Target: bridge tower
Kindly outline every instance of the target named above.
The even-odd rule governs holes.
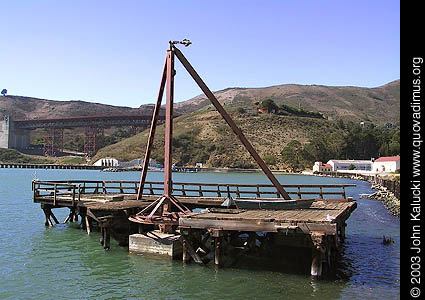
[[[49,156],[56,156],[59,152],[63,151],[63,128],[47,128],[44,137],[43,151],[44,155]]]
[[[44,155],[47,156],[56,156],[58,153],[63,151],[63,141],[64,129],[62,128],[47,128],[46,131],[44,138],[43,151]]]
[[[97,149],[96,143],[97,139],[99,136],[103,136],[104,132],[104,128],[100,127],[94,122],[90,122],[90,123],[85,129],[84,151],[90,158],[96,151]]]

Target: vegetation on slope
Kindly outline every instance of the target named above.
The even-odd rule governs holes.
[[[274,113],[280,115],[290,115],[302,117],[323,118],[325,117],[320,112],[310,111],[306,110],[302,108],[297,108],[287,105],[284,104],[278,105],[271,99],[267,99],[263,101],[254,103],[258,106],[259,110],[263,110],[269,113]]]
[[[229,88],[215,93],[216,97],[225,107],[266,162],[274,168],[294,167],[282,152],[292,140],[298,141],[299,145],[294,142],[289,149],[295,147],[299,157],[294,168],[309,167],[314,160],[326,161],[330,158],[367,158],[394,153],[399,145],[396,136],[398,129],[383,130],[383,125],[389,122],[396,123],[399,119],[400,81],[398,80],[380,87],[375,88],[284,85],[261,88]],[[175,111],[188,113],[175,119],[173,146],[175,164],[183,166],[194,166],[198,161],[209,167],[232,167],[249,168],[257,166],[226,124],[204,96],[201,95],[190,100],[175,104]],[[55,118],[76,115],[146,113],[152,113],[153,105],[142,106],[138,109],[105,105],[80,101],[55,101],[16,96],[6,96],[0,103],[0,115],[10,114],[17,118]],[[92,161],[102,157],[111,156],[123,161],[127,161],[144,156],[148,131],[130,137],[130,131],[126,128],[120,129],[105,129],[105,136],[97,141],[98,147],[107,146],[99,151]],[[65,149],[83,151],[83,132],[81,128],[74,131],[65,130]],[[164,126],[158,126],[152,157],[160,162],[163,161]],[[273,103],[277,106],[276,113],[263,114],[258,112],[256,104],[266,100]],[[43,134],[39,129],[32,133],[32,141],[41,143]],[[366,127],[357,128],[360,121],[365,121]],[[371,123],[381,127],[370,127]]]
[[[357,122],[331,121],[319,118],[280,115],[272,113],[259,113],[255,105],[248,107],[228,104],[224,106],[261,156],[272,168],[297,170],[311,167],[314,161],[327,161],[331,159],[368,159],[375,157],[399,154],[400,145],[399,138],[400,134],[398,126],[394,128],[378,127],[371,125],[362,126]],[[256,168],[256,164],[218,113],[211,105],[197,111],[176,118],[174,122],[173,155],[173,162],[180,166],[194,166],[198,161],[209,167]],[[148,132],[146,131],[110,146],[101,149],[93,159],[95,161],[102,157],[114,157],[120,160],[127,161],[137,158],[143,158],[145,150]],[[159,162],[163,163],[164,125],[158,127],[153,149],[152,157]]]
[[[377,158],[381,156],[394,156],[400,154],[400,130],[398,127],[388,128],[384,126],[378,127],[371,125],[365,126],[361,126],[357,123],[349,122],[346,124],[341,121],[337,122],[339,127],[338,131],[330,133],[323,132],[318,135],[313,135],[308,143],[302,145],[297,140],[293,140],[282,149],[281,156],[282,160],[290,169],[295,170],[302,169],[306,167],[310,167],[316,161],[326,162],[331,159],[361,159],[368,160],[372,158]]]
[[[21,153],[14,149],[8,149],[0,148],[0,162],[15,163],[32,163],[36,164],[51,163],[53,162],[53,160],[46,158],[35,157],[31,155],[26,155]]]
[[[257,166],[250,156],[219,114],[213,107],[209,106],[199,110],[176,118],[174,122],[173,157],[175,164],[182,166],[193,166],[199,162],[204,163],[205,166],[214,167],[252,168]],[[305,118],[258,113],[255,106],[243,107],[236,105],[225,105],[226,109],[262,157],[275,168],[280,168],[284,167],[280,158],[282,147],[292,139],[299,139],[304,143],[308,141],[310,134],[322,131],[331,132],[336,131],[337,127],[331,122],[321,119]],[[148,131],[136,135],[113,145],[101,149],[93,159],[95,161],[102,157],[112,157],[126,161],[144,156]],[[159,162],[163,161],[164,126],[160,125],[157,130],[152,157]]]
[[[283,105],[300,108],[306,111],[314,111],[319,112],[331,120],[337,120],[343,118],[344,120],[357,122],[364,121],[373,123],[377,125],[383,125],[388,122],[394,123],[399,121],[400,111],[400,80],[397,80],[376,88],[366,88],[350,86],[336,86],[302,85],[289,84],[259,88],[228,88],[214,93],[221,104],[226,104],[241,105],[247,107],[251,106],[257,102],[261,102],[267,99],[271,99],[279,106]],[[175,104],[176,110],[180,112],[190,112],[207,106],[209,102],[205,95],[200,95],[189,100]]]

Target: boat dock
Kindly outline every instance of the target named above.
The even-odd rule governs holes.
[[[238,209],[232,203],[222,206],[226,199],[269,199],[273,196],[278,199],[279,195],[272,185],[187,183],[173,182],[173,193],[180,203],[188,207],[192,212],[180,217],[175,242],[181,246],[178,253],[170,256],[182,258],[185,263],[191,260],[202,265],[207,262],[213,251],[215,264],[223,265],[224,257],[235,247],[241,244],[241,236],[245,235],[245,251],[253,245],[265,243],[266,239],[257,233],[261,232],[269,236],[275,236],[279,242],[291,247],[302,247],[312,249],[312,275],[321,274],[322,261],[330,260],[338,250],[340,244],[344,241],[346,221],[357,204],[346,197],[346,188],[356,186],[352,184],[310,185],[282,185],[294,199],[317,198],[309,208],[284,210]],[[129,221],[129,217],[135,215],[161,196],[163,189],[163,182],[145,182],[142,199],[136,200],[140,182],[134,181],[34,181],[32,184],[34,202],[40,204],[45,216],[45,223],[47,227],[60,223],[52,211],[56,208],[68,207],[70,213],[63,223],[79,221],[81,228],[89,234],[95,230],[101,232],[101,245],[106,249],[110,249],[111,237],[118,241],[120,245],[126,246],[135,241],[142,235],[146,235],[154,229],[154,225],[140,224]],[[156,232],[156,243],[161,240],[165,241],[161,233]],[[130,245],[130,251],[137,252],[139,245]]]

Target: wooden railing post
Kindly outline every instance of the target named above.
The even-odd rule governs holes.
[[[72,205],[74,208],[75,198],[75,190],[76,186],[74,185],[73,184],[72,195]]]
[[[55,183],[54,186],[54,195],[53,206],[56,206],[56,189],[57,185]]]

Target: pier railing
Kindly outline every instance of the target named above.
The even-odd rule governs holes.
[[[39,196],[53,196],[55,202],[58,196],[71,196],[73,202],[81,200],[81,195],[88,194],[138,194],[139,181],[102,181],[80,180],[78,181],[32,181],[32,187],[34,194],[34,199]],[[234,197],[238,198],[242,197],[257,198],[278,198],[281,196],[272,184],[240,184],[206,183],[173,182],[173,195],[185,197]],[[283,184],[282,186],[293,199],[309,198],[330,199],[346,199],[346,187],[355,187],[355,184]],[[145,182],[143,190],[143,195],[162,195],[163,191],[163,182]]]
[[[55,181],[51,182],[45,181],[47,182],[35,181],[33,179],[32,184],[33,197],[34,199],[39,196],[53,196],[53,205],[55,206],[59,196],[71,196],[72,206],[76,201],[80,201],[82,192],[80,184],[74,184],[72,183]]]

